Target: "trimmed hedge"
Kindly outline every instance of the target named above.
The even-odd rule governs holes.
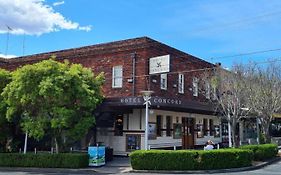
[[[81,168],[88,167],[89,159],[88,154],[69,153],[51,154],[35,154],[27,153],[29,154],[9,153],[0,153],[0,167],[30,167],[51,168]]]
[[[245,149],[252,150],[254,154],[254,160],[264,160],[272,158],[276,156],[278,152],[278,146],[275,144],[263,144],[259,145],[245,145],[240,147],[240,149]]]
[[[131,164],[133,169],[142,170],[204,170],[217,169],[232,168],[250,166],[253,158],[253,152],[250,150],[232,149],[220,150],[215,150],[207,151],[199,150],[201,151],[193,150],[180,150],[176,151],[168,150],[153,150],[145,151],[139,150],[134,152],[130,154],[130,158]]]

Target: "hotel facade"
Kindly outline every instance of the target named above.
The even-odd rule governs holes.
[[[148,127],[148,147],[151,149],[188,149],[200,147],[206,143],[209,139],[216,143],[220,143],[224,141],[223,135],[225,128],[222,124],[221,119],[215,112],[209,99],[212,98],[210,94],[211,89],[209,84],[205,84],[205,89],[200,88],[200,77],[208,70],[209,74],[217,66],[147,37],[137,38],[101,44],[52,52],[38,54],[10,59],[0,59],[0,67],[9,70],[13,70],[21,66],[48,59],[54,54],[58,61],[68,60],[72,63],[78,63],[91,69],[96,74],[104,72],[105,78],[105,82],[103,86],[104,101],[96,110],[93,114],[96,118],[96,125],[95,129],[90,131],[82,142],[82,146],[87,146],[94,143],[101,143],[114,149],[114,155],[128,155],[132,150],[145,149],[144,141],[146,121],[145,120],[145,106],[141,91],[148,90],[153,91],[150,101]]]

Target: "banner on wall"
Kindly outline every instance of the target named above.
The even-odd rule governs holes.
[[[103,146],[97,146],[93,147],[88,147],[89,161],[89,166],[100,166],[105,165],[105,147]]]

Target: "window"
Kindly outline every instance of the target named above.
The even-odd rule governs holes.
[[[166,136],[171,136],[171,122],[172,124],[171,120],[171,116],[166,116]]]
[[[178,81],[178,92],[183,94],[184,92],[184,74],[179,74]]]
[[[162,136],[162,116],[161,115],[157,115],[156,118],[156,132],[157,136]]]
[[[114,135],[117,136],[123,136],[123,117],[124,116],[120,115],[116,117],[115,120],[115,124],[114,127],[115,125]]]
[[[204,136],[207,136],[208,134],[208,120],[207,119],[203,119],[203,128]]]
[[[126,150],[129,151],[139,150],[141,146],[141,136],[138,134],[127,134],[126,137]]]
[[[167,90],[167,74],[161,74],[160,77],[161,81],[160,82],[161,89],[166,90]]]
[[[210,83],[208,82],[206,82],[205,87],[205,94],[207,99],[210,99]]]
[[[120,88],[122,87],[123,75],[123,70],[122,66],[114,66],[112,72],[112,87],[115,88]]]
[[[213,136],[214,134],[214,129],[213,120],[211,119],[209,119],[209,124],[210,136]]]
[[[196,96],[197,98],[198,94],[198,82],[199,82],[198,78],[194,77],[193,80],[193,96]]]

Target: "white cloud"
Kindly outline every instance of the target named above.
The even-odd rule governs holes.
[[[87,32],[91,31],[92,27],[91,25],[87,26],[81,26],[77,29],[82,30],[83,30]]]
[[[47,33],[57,31],[64,29],[69,30],[82,30],[87,31],[91,30],[91,26],[80,26],[79,23],[66,19],[63,15],[59,13],[54,11],[54,10],[51,6],[44,4],[44,0],[0,0],[0,33],[6,33],[8,29],[7,25],[11,28],[10,33],[15,34],[42,35],[40,34]]]
[[[54,1],[53,6],[57,6],[61,5],[65,3],[64,1],[57,1],[59,2],[55,2]]]
[[[0,58],[6,58],[6,59],[18,57],[15,55],[5,55],[0,53]]]

